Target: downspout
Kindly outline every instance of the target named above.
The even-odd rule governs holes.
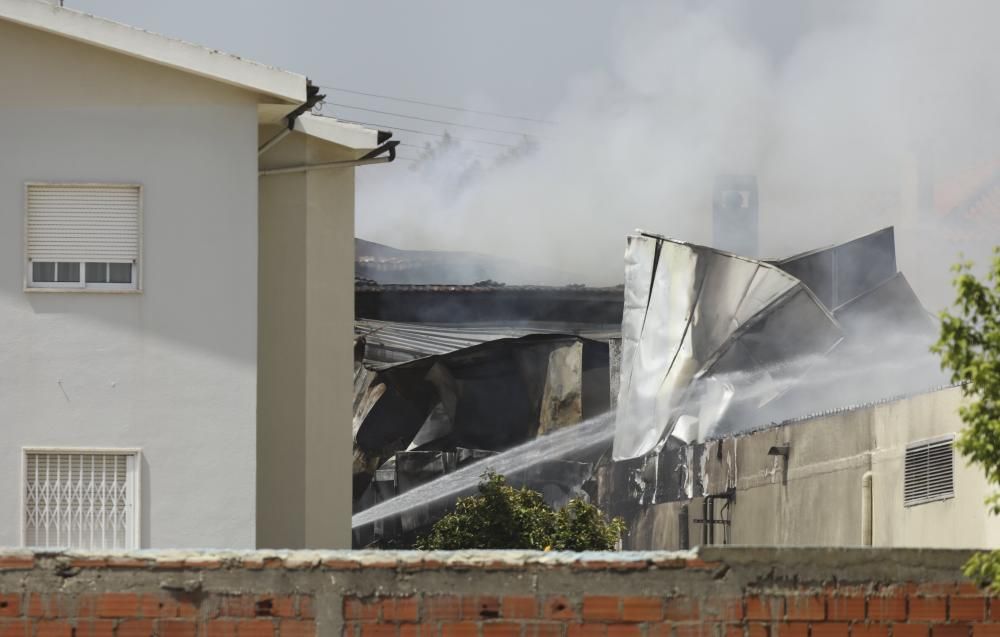
[[[284,129],[258,148],[258,156],[262,155],[281,141],[289,134],[293,131],[296,119],[305,112],[310,110],[326,96],[319,94],[319,87],[313,85],[307,79],[307,85],[306,90],[307,94],[306,101],[297,107],[285,117],[286,125]]]
[[[274,175],[334,168],[349,167],[393,162],[396,156],[396,146],[401,142],[397,141],[389,141],[356,160],[345,160],[314,164],[264,170],[259,171],[260,176]],[[380,156],[388,151],[388,156]]]
[[[865,546],[873,546],[873,473],[869,470],[864,473],[862,479],[862,544]]]

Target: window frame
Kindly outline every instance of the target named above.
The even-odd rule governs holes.
[[[131,530],[128,534],[131,546],[123,550],[141,550],[143,509],[142,504],[142,463],[143,453],[141,448],[69,447],[37,447],[27,446],[21,448],[20,476],[18,481],[20,489],[19,500],[19,547],[24,548],[46,549],[46,547],[29,547],[26,543],[26,516],[27,466],[29,454],[59,454],[120,455],[133,457],[133,467],[130,478],[133,489],[133,506]],[[58,547],[48,547],[52,551]],[[93,549],[72,549],[76,550],[95,550]]]
[[[144,216],[144,187],[142,183],[112,182],[42,181],[25,181],[23,188],[23,234],[22,241],[23,291],[29,293],[88,293],[111,294],[139,294],[143,292]],[[138,258],[132,261],[132,284],[110,283],[86,283],[86,260],[65,260],[53,263],[80,263],[80,282],[34,282],[33,277],[33,261],[28,255],[29,201],[29,189],[33,187],[56,187],[61,186],[74,187],[135,188],[138,192],[137,222],[138,226]],[[125,263],[125,261],[114,260],[102,263]]]

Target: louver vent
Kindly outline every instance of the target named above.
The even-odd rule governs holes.
[[[24,545],[32,547],[51,547],[85,549],[136,549],[135,504],[136,484],[135,473],[136,455],[131,453],[50,452],[28,451],[25,458],[24,495]]]
[[[904,492],[904,506],[911,506],[954,497],[954,466],[952,441],[953,436],[912,443],[907,446],[905,459]]]

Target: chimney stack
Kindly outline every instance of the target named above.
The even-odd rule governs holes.
[[[713,247],[742,256],[758,257],[758,190],[756,177],[752,175],[721,175],[716,177],[713,198]]]

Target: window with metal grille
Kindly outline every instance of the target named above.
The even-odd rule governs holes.
[[[954,497],[954,471],[953,436],[938,438],[910,443],[906,449],[904,472],[904,506],[911,506]]]
[[[107,290],[137,290],[140,255],[141,213],[141,187],[133,185],[74,184],[28,184],[26,190],[25,256],[27,261],[25,282],[27,288]]]
[[[26,450],[24,458],[23,545],[30,547],[51,547],[81,549],[132,549],[138,547],[137,499],[138,495],[138,451],[32,450]]]

